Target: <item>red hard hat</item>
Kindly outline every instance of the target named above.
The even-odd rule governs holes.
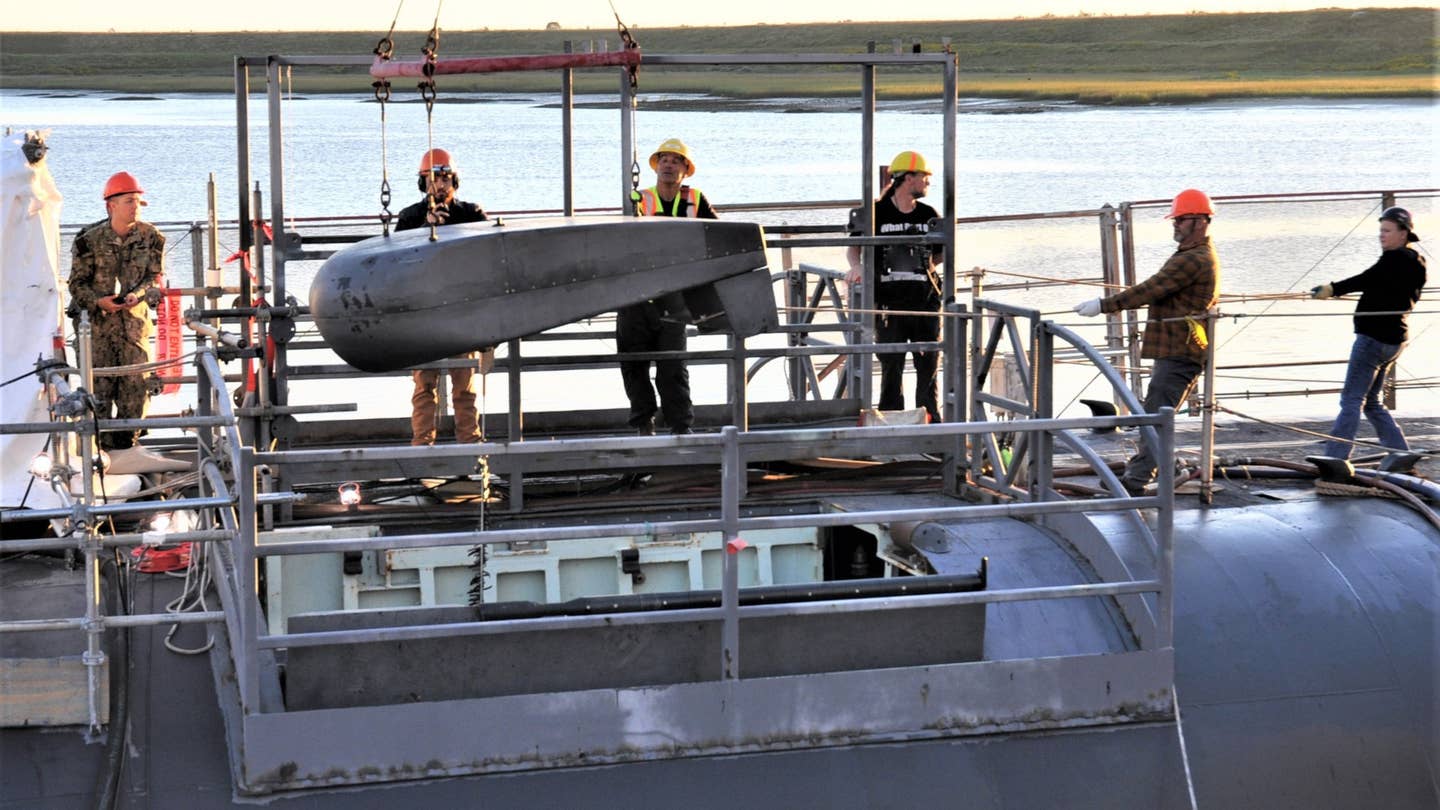
[[[429,174],[432,170],[437,173],[457,173],[450,155],[445,149],[434,148],[427,151],[422,157],[418,171],[419,174]]]
[[[1172,209],[1166,218],[1174,218],[1189,215],[1200,215],[1213,216],[1215,212],[1210,199],[1205,192],[1195,189],[1185,189],[1175,196],[1172,203]]]
[[[112,175],[105,184],[103,191],[102,198],[106,200],[114,196],[127,193],[138,193],[143,194],[144,192],[135,177],[127,172],[121,171]]]

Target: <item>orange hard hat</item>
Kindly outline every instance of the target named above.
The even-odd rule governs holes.
[[[1174,218],[1189,215],[1198,215],[1213,216],[1215,212],[1210,199],[1205,192],[1195,189],[1185,189],[1175,196],[1172,203],[1172,210],[1165,218]]]
[[[457,173],[449,152],[439,148],[434,148],[427,151],[422,157],[418,171],[419,174],[430,174],[432,170],[436,173]]]
[[[135,177],[127,172],[122,171],[114,174],[106,181],[101,198],[106,200],[118,195],[129,193],[143,194],[144,190],[139,184]]]

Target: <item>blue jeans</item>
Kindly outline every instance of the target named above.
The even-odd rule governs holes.
[[[1402,432],[1380,400],[1380,394],[1389,371],[1402,351],[1404,344],[1396,345],[1386,344],[1365,335],[1356,334],[1340,399],[1341,410],[1328,434],[1338,439],[1349,440],[1356,436],[1362,411],[1374,428],[1381,445],[1398,450],[1409,450],[1408,444]],[[1344,459],[1350,457],[1352,446],[1345,441],[1326,441],[1324,455]]]

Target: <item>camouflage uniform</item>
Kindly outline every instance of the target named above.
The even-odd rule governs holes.
[[[74,239],[68,286],[71,298],[70,314],[77,319],[80,311],[88,312],[92,330],[92,364],[95,369],[148,362],[150,358],[151,306],[158,303],[159,291],[156,286],[162,274],[165,238],[153,225],[138,221],[126,236],[120,236],[105,219],[84,228]],[[143,417],[148,403],[146,380],[141,374],[95,376],[92,394],[96,397],[98,418],[134,419]],[[128,291],[141,300],[134,307],[114,313],[105,312],[96,301]],[[140,431],[105,432],[101,442],[105,448],[118,449],[132,446]]]

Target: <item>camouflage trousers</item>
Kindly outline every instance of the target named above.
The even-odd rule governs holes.
[[[145,377],[140,374],[108,375],[95,374],[92,394],[96,400],[96,414],[99,419],[136,419],[144,417],[148,406],[148,392]],[[144,363],[150,360],[147,350],[141,345],[129,339],[121,323],[107,320],[99,321],[105,328],[97,328],[93,333],[91,345],[92,366],[97,369]],[[141,430],[105,431],[99,439],[103,449],[123,449],[133,446],[140,434]]]

